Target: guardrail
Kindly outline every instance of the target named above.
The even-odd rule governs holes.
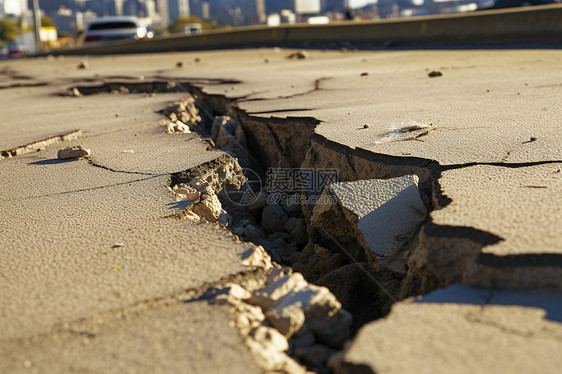
[[[529,43],[546,44],[562,47],[562,4],[549,5],[455,14],[368,21],[355,21],[339,22],[322,25],[297,24],[274,27],[261,26],[237,28],[226,31],[214,31],[196,35],[175,35],[143,41],[124,41],[108,44],[56,51],[52,53],[70,55],[135,53],[219,49],[269,46],[320,47],[328,48],[346,45],[376,47],[392,45],[403,46],[490,45],[497,45]]]

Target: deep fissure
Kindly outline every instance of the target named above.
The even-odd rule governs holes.
[[[197,82],[144,81],[140,82],[112,82],[97,86],[74,87],[69,90],[70,97],[99,93],[140,93],[184,91],[192,95],[200,116],[200,123],[188,127],[237,160],[246,171],[247,182],[243,187],[253,194],[251,201],[241,201],[236,193],[242,181],[235,178],[220,186],[214,185],[210,194],[217,193],[221,208],[228,214],[210,221],[220,223],[241,240],[263,246],[274,261],[302,274],[311,283],[327,287],[353,316],[352,335],[364,324],[387,315],[393,304],[409,296],[425,294],[435,289],[463,281],[463,274],[458,274],[458,269],[476,261],[482,247],[502,239],[470,228],[434,226],[428,219],[430,211],[449,205],[450,200],[442,194],[438,181],[443,168],[435,161],[413,157],[396,157],[344,146],[314,133],[320,121],[311,117],[266,118],[249,114],[237,107],[237,100],[204,93]],[[313,204],[282,201],[272,202],[273,191],[263,188],[272,169],[296,170],[297,174],[305,171],[338,170],[337,181],[346,182],[373,180],[385,180],[412,175],[419,177],[419,190],[424,209],[417,209],[420,216],[419,225],[399,239],[400,246],[389,256],[381,258],[366,250],[365,241],[358,229],[350,223],[349,212],[337,204],[324,217],[316,215]],[[450,247],[462,249],[446,259],[456,267],[444,271],[431,263],[432,253],[426,254],[428,246],[439,248],[440,244],[431,242],[441,235],[452,237]],[[189,186],[181,185],[192,180],[203,170],[220,170],[203,164],[201,167],[172,175],[170,187],[182,189],[181,193],[190,194]],[[295,341],[303,337],[295,333],[290,350],[295,358],[317,372],[329,372],[325,360],[313,362],[295,351]],[[160,112],[171,122],[182,121],[182,108],[176,102]],[[289,197],[302,202],[303,191],[290,191]],[[344,232],[339,225],[353,228],[352,232]],[[216,180],[209,177],[203,183],[216,184]],[[198,199],[208,198],[207,192],[200,193]],[[392,264],[398,259],[402,268],[397,268]]]

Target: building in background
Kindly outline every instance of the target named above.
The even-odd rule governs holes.
[[[299,15],[311,15],[318,14],[322,11],[321,4],[321,0],[295,0],[295,13]]]
[[[3,17],[9,16],[20,17],[28,12],[29,9],[27,0],[0,0],[0,15],[5,16]]]
[[[162,21],[167,24],[170,20],[169,13],[169,7],[168,0],[156,0],[156,8],[159,15]]]
[[[265,0],[242,0],[241,7],[241,12],[246,24],[258,24],[265,23],[266,19],[266,15]]]
[[[191,16],[190,5],[189,0],[169,0],[168,7],[169,5],[169,17],[170,21],[172,21],[179,17],[187,17]]]

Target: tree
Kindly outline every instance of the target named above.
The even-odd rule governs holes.
[[[0,41],[8,43],[12,42],[19,32],[17,25],[15,21],[16,20],[8,19],[2,19],[4,20],[0,20]]]
[[[54,27],[55,25],[54,21],[50,17],[44,16],[42,16],[41,19],[41,26],[44,27]]]

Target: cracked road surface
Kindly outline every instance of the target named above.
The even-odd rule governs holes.
[[[492,291],[460,286],[448,287],[449,296],[440,302],[400,302],[385,319],[366,324],[341,358],[340,372],[405,372],[414,369],[430,372],[523,372],[536,367],[541,372],[555,372],[560,367],[561,327],[560,309],[551,307],[554,299],[559,305],[562,280],[562,210],[561,83],[560,50],[343,52],[312,51],[306,60],[287,60],[287,50],[247,50],[89,58],[90,70],[77,70],[80,58],[1,61],[3,121],[0,125],[1,151],[78,128],[84,136],[61,144],[80,144],[92,150],[92,160],[56,161],[57,145],[0,162],[0,268],[3,299],[0,311],[0,372],[69,372],[84,369],[100,372],[258,372],[221,306],[182,302],[248,270],[239,258],[251,245],[237,242],[217,226],[165,218],[176,212],[173,197],[167,188],[170,175],[220,157],[192,134],[163,134],[156,111],[183,96],[179,93],[122,95],[106,94],[83,97],[57,96],[66,88],[112,76],[149,79],[161,77],[191,80],[210,97],[240,98],[238,109],[252,114],[254,121],[272,118],[313,117],[317,122],[316,159],[307,159],[315,167],[337,167],[359,179],[390,177],[415,163],[422,182],[437,176],[433,197],[434,209],[409,264],[429,290],[461,283],[492,289],[498,287],[537,290],[535,296],[513,293],[508,304],[459,299],[460,295]],[[379,142],[388,133],[417,122],[435,127],[420,139],[396,142]],[[442,70],[442,77],[428,78],[428,71]],[[330,155],[346,153],[345,164]],[[367,167],[365,159],[388,168]],[[184,61],[184,69],[175,68],[177,61]]]

